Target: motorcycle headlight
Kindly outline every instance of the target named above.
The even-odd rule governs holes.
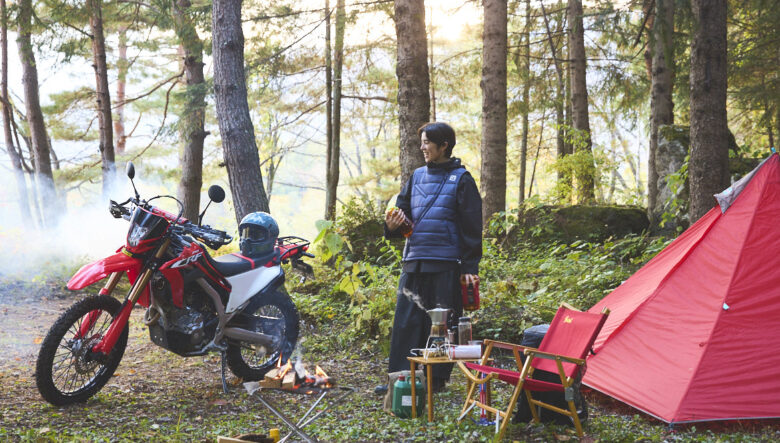
[[[148,227],[143,227],[138,225],[134,225],[131,230],[129,235],[127,239],[128,245],[132,247],[136,247],[140,241],[144,239],[150,230]]]

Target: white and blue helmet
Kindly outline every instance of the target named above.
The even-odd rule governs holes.
[[[278,225],[271,215],[265,212],[254,212],[245,216],[240,222],[239,227],[240,240],[239,245],[242,254],[248,257],[255,257],[265,255],[273,251],[275,247],[279,231]]]

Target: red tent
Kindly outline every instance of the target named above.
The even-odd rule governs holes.
[[[780,159],[774,153],[751,173],[717,196],[720,207],[716,206],[625,282],[589,310],[596,313],[607,307],[612,311],[594,346],[595,354],[588,358],[585,384],[668,423],[747,418],[780,417],[780,345],[776,341],[780,336],[780,272],[777,268],[780,245]]]

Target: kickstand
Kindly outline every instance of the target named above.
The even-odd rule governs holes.
[[[222,386],[224,394],[227,394],[228,392],[227,384],[226,379],[226,354],[225,350],[220,352],[221,362],[221,378]]]

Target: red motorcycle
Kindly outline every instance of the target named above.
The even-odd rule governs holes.
[[[217,351],[221,355],[223,390],[227,390],[225,380],[226,365],[237,376],[247,380],[259,380],[280,361],[286,362],[295,347],[299,331],[299,315],[283,284],[286,276],[280,264],[289,262],[298,270],[310,274],[312,268],[301,260],[303,256],[314,257],[308,251],[309,242],[299,237],[278,237],[278,226],[270,215],[260,212],[247,215],[239,226],[241,252],[213,258],[203,244],[214,250],[231,242],[233,238],[226,233],[201,224],[205,208],[196,224],[181,217],[183,205],[172,196],[157,196],[145,201],[141,199],[133,182],[135,171],[133,164],[128,162],[127,172],[136,195],[122,203],[110,202],[110,213],[116,217],[131,221],[125,245],[113,255],[82,267],[69,281],[67,287],[71,290],[80,290],[108,277],[98,296],[89,296],[72,305],[52,326],[42,343],[36,365],[36,384],[43,398],[56,406],[85,401],[99,391],[110,378],[121,361],[128,340],[128,321],[133,308],[137,303],[147,308],[143,320],[155,344],[184,357],[198,356]],[[179,204],[180,212],[176,215],[155,207],[152,203],[157,198],[172,198]],[[111,295],[124,273],[132,286],[122,303]],[[209,203],[224,201],[224,189],[215,185],[208,189]]]

